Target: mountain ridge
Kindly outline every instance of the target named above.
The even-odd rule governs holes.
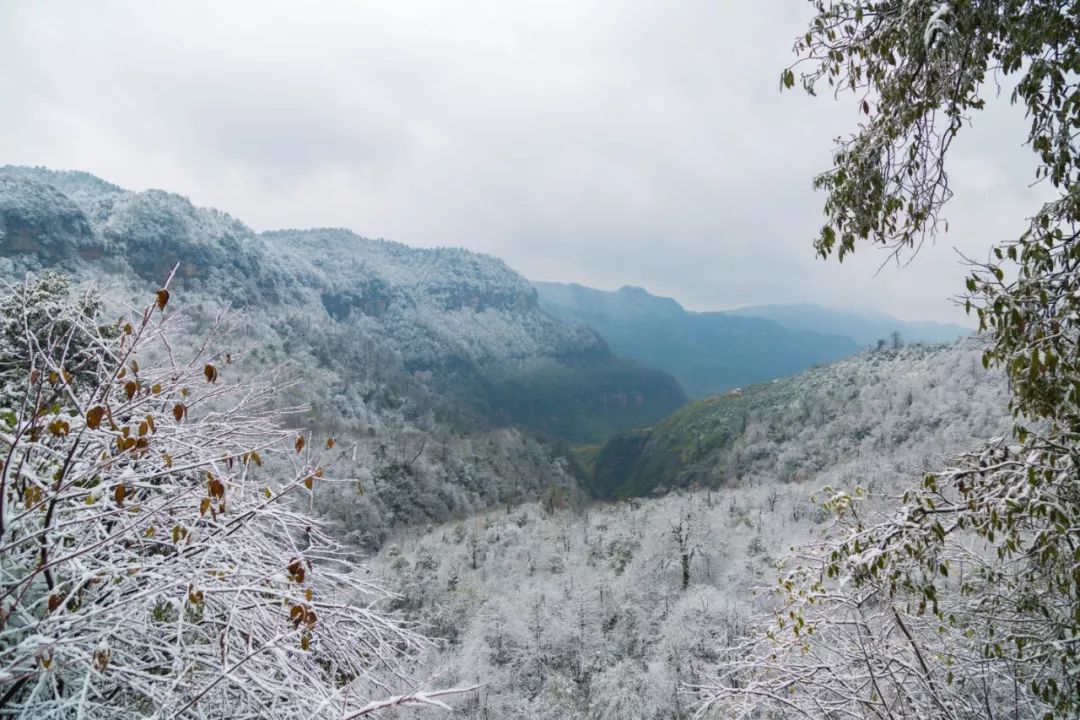
[[[615,356],[605,342],[589,328],[552,318],[539,308],[531,285],[499,259],[458,248],[416,248],[388,240],[373,240],[343,229],[280,230],[257,233],[224,211],[194,206],[185,196],[156,189],[132,192],[83,172],[7,166],[0,169],[0,276],[21,278],[26,272],[51,268],[84,275],[103,272],[133,287],[155,288],[178,263],[177,289],[252,311],[276,332],[301,337],[317,349],[335,341],[346,345],[320,351],[321,363],[336,367],[345,385],[345,365],[357,346],[377,346],[381,363],[398,366],[399,386],[426,386],[463,403],[496,423],[519,424],[574,439],[595,441],[615,430],[655,421],[683,403],[684,396],[676,381],[663,373]],[[543,402],[522,402],[519,395],[538,382],[547,394]]]
[[[856,311],[837,309],[811,303],[796,303],[792,304],[773,304],[741,307],[725,311],[729,314],[769,319],[791,329],[828,333],[837,333],[849,336],[863,347],[873,346],[880,340],[892,341],[890,336],[895,330],[902,340],[910,342],[949,342],[973,334],[975,330],[958,324],[929,321],[906,321],[877,310]]]
[[[675,299],[659,297],[635,286],[625,286],[616,291],[604,291],[580,285],[533,281],[541,307],[554,316],[594,327],[614,351],[666,371],[675,376],[692,397],[704,397],[739,387],[793,374],[813,365],[837,360],[857,352],[860,347],[852,340],[844,336],[789,329],[769,319],[737,316],[721,312],[699,313],[685,310]]]

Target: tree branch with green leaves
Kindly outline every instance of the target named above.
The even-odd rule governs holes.
[[[1056,200],[1033,207],[1027,230],[1013,241],[988,247],[987,261],[974,262],[963,300],[988,340],[983,363],[1009,375],[1014,433],[962,454],[897,498],[861,498],[857,492],[833,492],[825,504],[837,520],[821,542],[793,557],[771,596],[774,614],[759,619],[758,632],[733,649],[700,711],[722,717],[788,716],[810,718],[1072,718],[1080,714],[1080,192],[1080,153],[1080,3],[1075,0],[884,0],[812,0],[817,15],[794,47],[800,60],[781,74],[781,86],[855,94],[865,118],[854,133],[837,141],[832,167],[817,177],[814,185],[825,192],[825,224],[813,243],[818,255],[843,259],[862,244],[884,248],[897,258],[915,256],[922,244],[948,230],[942,213],[952,194],[947,167],[952,142],[1002,84],[1011,84],[1010,101],[1024,106],[1030,126],[1024,141],[1035,157],[1035,181],[1056,191]]]

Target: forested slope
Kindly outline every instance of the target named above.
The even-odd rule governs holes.
[[[540,311],[531,285],[498,259],[458,249],[421,249],[387,241],[366,239],[346,230],[281,231],[258,234],[224,212],[193,206],[186,198],[161,191],[129,192],[87,174],[8,166],[0,170],[0,273],[8,278],[45,267],[100,277],[104,273],[127,287],[156,287],[179,262],[179,288],[206,302],[226,302],[245,309],[254,324],[268,327],[267,348],[310,350],[319,369],[330,368],[337,376],[332,393],[311,393],[317,414],[342,421],[364,420],[365,393],[372,391],[359,375],[399,374],[396,384],[449,397],[496,424],[520,424],[577,440],[598,440],[614,430],[657,420],[684,402],[682,391],[668,375],[614,357],[604,342],[586,327],[557,320]]]
[[[973,339],[950,345],[913,345],[897,350],[870,351],[799,375],[693,402],[651,428],[626,432],[610,439],[596,456],[592,470],[592,490],[601,497],[633,496],[674,487],[695,485],[718,487],[749,477],[770,476],[786,482],[807,479],[825,468],[856,458],[904,448],[914,457],[929,457],[944,450],[962,450],[970,440],[1007,432],[1003,415],[1008,393],[1000,377],[982,368],[980,341]]]
[[[394,523],[436,521],[463,514],[499,500],[510,486],[525,497],[538,495],[554,483],[571,491],[575,483],[558,438],[596,442],[617,430],[657,421],[685,402],[683,391],[669,375],[614,356],[592,329],[554,319],[539,309],[532,286],[498,259],[458,249],[422,249],[362,237],[345,230],[292,230],[258,234],[224,212],[194,206],[184,197],[158,190],[130,192],[85,173],[8,166],[0,169],[0,279],[10,282],[51,269],[69,274],[79,283],[103,286],[110,313],[121,314],[162,283],[175,266],[174,296],[197,326],[208,326],[227,308],[238,309],[244,321],[237,338],[245,372],[281,370],[295,382],[281,386],[279,403],[310,406],[294,422],[317,431],[332,433],[357,444],[352,471],[367,483],[357,512],[365,518],[364,541],[376,545]],[[528,475],[503,476],[516,464],[533,468]]]
[[[864,489],[879,500],[865,509],[868,519],[893,507],[885,498],[903,489],[926,470],[940,467],[949,454],[1007,430],[1004,377],[983,369],[975,340],[956,345],[907,348],[898,352],[868,353],[782,381],[691,404],[648,434],[638,461],[672,474],[649,487],[675,487],[663,496],[590,504],[552,502],[509,507],[424,532],[403,532],[379,554],[373,566],[402,596],[400,607],[411,618],[426,623],[444,644],[424,657],[421,671],[483,688],[455,708],[455,717],[589,718],[593,720],[650,720],[692,718],[697,700],[692,687],[709,682],[718,664],[732,657],[756,614],[771,607],[753,590],[777,582],[778,564],[795,547],[826,534],[833,516],[820,504],[823,486]]]

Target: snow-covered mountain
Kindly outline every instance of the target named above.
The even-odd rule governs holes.
[[[268,363],[294,359],[299,367],[331,371],[310,398],[322,418],[345,423],[368,422],[365,394],[377,392],[370,377],[392,375],[404,396],[445,396],[495,424],[519,424],[576,440],[598,441],[615,430],[651,423],[678,407],[686,398],[672,377],[615,356],[591,328],[554,319],[540,309],[531,285],[497,258],[451,248],[422,249],[382,240],[372,240],[340,229],[286,230],[258,234],[225,212],[193,206],[185,197],[158,190],[130,192],[85,173],[8,166],[0,169],[0,277],[20,277],[28,271],[54,267],[82,276],[105,276],[131,288],[156,288],[179,263],[177,290],[207,303],[228,303],[252,315],[252,326],[266,328],[264,354]]]
[[[538,497],[556,488],[569,497],[576,492],[575,474],[596,496],[611,497],[689,485],[725,483],[754,474],[786,467],[794,478],[839,458],[873,450],[867,443],[894,441],[890,433],[906,433],[913,444],[945,422],[961,440],[972,436],[971,413],[958,409],[973,395],[999,392],[995,384],[983,384],[973,350],[912,348],[857,357],[795,378],[695,403],[672,415],[686,399],[673,377],[614,355],[595,330],[545,313],[532,286],[498,259],[457,249],[419,249],[335,229],[285,230],[259,234],[222,211],[196,207],[181,196],[157,190],[129,192],[85,173],[0,167],[0,278],[12,280],[43,269],[60,269],[83,281],[106,286],[115,306],[143,300],[179,262],[174,295],[196,320],[211,321],[225,304],[242,309],[254,370],[286,366],[298,382],[282,390],[282,403],[311,405],[302,423],[358,442],[353,470],[366,492],[353,501],[319,503],[328,514],[336,513],[364,545],[378,546],[396,524],[437,522],[491,505]],[[576,441],[600,442],[621,431],[596,450],[571,454],[563,443],[543,444],[510,426],[521,425]],[[642,312],[656,315],[655,299],[638,292],[618,301],[648,305]],[[956,410],[958,420],[946,422],[930,406]],[[684,313],[677,303],[668,302],[667,313]]]
[[[892,491],[972,442],[1007,431],[1004,377],[981,366],[979,340],[872,350],[792,376],[687,403],[673,377],[614,356],[596,331],[546,314],[530,284],[497,259],[456,249],[417,249],[329,228],[256,233],[223,212],[195,207],[179,196],[155,190],[134,194],[85,174],[5,167],[0,172],[0,279],[53,268],[107,287],[112,306],[146,299],[176,263],[180,266],[173,296],[196,321],[214,319],[224,303],[242,308],[255,371],[285,365],[299,382],[282,390],[282,403],[311,403],[303,425],[328,432],[355,448],[335,472],[356,482],[316,486],[311,503],[355,547],[376,551],[370,569],[397,592],[395,608],[439,640],[420,659],[415,675],[480,687],[457,702],[451,717],[603,718],[688,718],[693,687],[708,679],[727,647],[744,635],[758,603],[750,589],[775,578],[776,562],[792,545],[820,536],[828,517],[811,499],[824,483]],[[686,315],[677,304],[632,289],[609,301],[648,317]],[[572,449],[513,427],[514,423],[605,443]],[[774,327],[769,321],[737,317],[732,327]]]
[[[227,307],[237,309],[243,324],[234,339],[247,350],[235,373],[282,370],[295,381],[283,385],[278,393],[281,406],[310,406],[295,422],[316,432],[331,434],[356,447],[337,472],[357,479],[359,488],[345,505],[314,501],[324,512],[349,523],[348,538],[357,545],[376,548],[395,526],[445,521],[502,502],[538,497],[554,486],[571,495],[578,491],[574,463],[563,438],[596,442],[616,431],[657,421],[685,402],[683,391],[671,376],[616,356],[592,329],[551,318],[538,307],[532,286],[498,259],[457,249],[422,249],[362,237],[345,230],[290,230],[258,234],[225,212],[193,206],[185,197],[158,190],[130,192],[85,173],[8,166],[0,169],[0,282],[19,282],[29,273],[56,270],[103,289],[107,310],[113,317],[143,306],[178,263],[172,298],[193,322],[180,341],[191,341]]]

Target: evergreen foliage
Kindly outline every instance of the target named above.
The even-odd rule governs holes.
[[[992,248],[991,261],[977,265],[967,281],[967,305],[991,339],[983,363],[1003,368],[1010,381],[1014,434],[963,454],[904,493],[894,508],[877,515],[856,491],[835,491],[825,505],[838,519],[829,541],[798,558],[780,584],[776,617],[759,628],[764,636],[735,652],[711,703],[719,716],[758,717],[762,711],[811,717],[866,716],[1073,718],[1080,712],[1080,556],[1076,544],[1080,499],[1076,459],[1080,448],[1080,312],[1080,225],[1078,128],[1080,124],[1080,4],[1072,0],[970,0],[943,2],[813,0],[818,15],[795,47],[802,61],[802,86],[857,93],[867,120],[854,135],[838,142],[832,169],[818,177],[828,220],[814,244],[821,255],[843,258],[862,242],[886,247],[899,255],[915,249],[942,229],[941,211],[951,194],[947,169],[948,150],[973,111],[983,109],[994,84],[1012,82],[1011,101],[1023,105],[1031,124],[1026,140],[1037,160],[1035,179],[1058,194],[1055,200],[1035,209],[1028,229],[1017,239]],[[783,72],[782,86],[796,84],[794,68]]]

